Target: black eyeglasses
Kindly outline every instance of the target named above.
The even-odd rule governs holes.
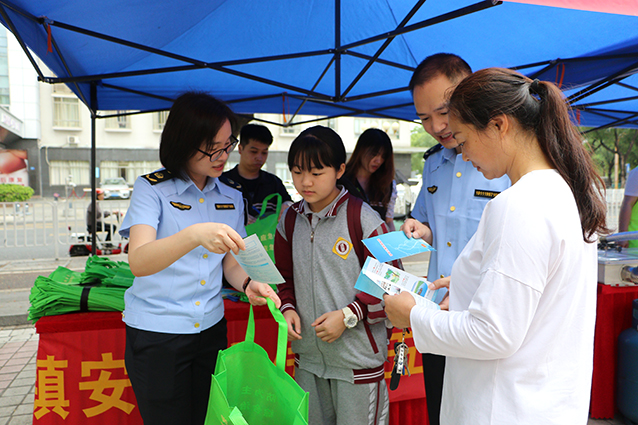
[[[220,158],[223,153],[230,154],[239,142],[235,136],[231,135],[229,139],[230,140],[230,144],[224,148],[219,149],[212,152],[213,153],[208,153],[200,149],[198,149],[199,152],[209,157],[210,161],[213,162]]]

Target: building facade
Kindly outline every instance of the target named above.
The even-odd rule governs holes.
[[[17,41],[4,27],[0,27],[0,155],[26,156],[25,167],[5,174],[0,164],[0,183],[13,183],[31,186],[37,196],[83,197],[90,186],[91,118],[89,109],[63,84],[54,85],[38,82],[36,73]],[[131,111],[100,111],[98,115],[109,117],[96,119],[96,176],[99,182],[107,178],[122,177],[131,186],[138,176],[160,168],[159,155],[160,137],[168,111],[140,114]],[[294,138],[307,127],[318,124],[329,126],[340,134],[349,153],[353,150],[359,135],[367,128],[374,127],[382,129],[388,133],[395,149],[395,167],[405,176],[410,176],[410,137],[414,123],[383,119],[346,117],[290,126],[283,126],[283,116],[272,114],[255,114],[254,119],[270,128],[274,139],[265,169],[286,181],[292,180],[287,165],[287,152]],[[238,152],[232,152],[226,168],[232,168],[238,161]],[[295,117],[295,123],[319,119],[323,117]],[[44,72],[49,72],[43,64],[38,64]],[[17,181],[19,174],[28,176]]]

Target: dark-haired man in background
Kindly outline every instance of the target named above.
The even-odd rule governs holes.
[[[240,184],[243,195],[246,202],[246,224],[250,224],[255,221],[261,210],[264,199],[272,193],[279,193],[282,198],[282,212],[292,204],[292,200],[283,183],[279,177],[261,169],[267,160],[269,148],[273,141],[273,137],[269,129],[263,125],[253,124],[248,124],[242,127],[240,134],[240,142],[238,150],[241,159],[236,167],[223,173],[224,176]],[[277,200],[271,198],[266,209],[266,215],[276,212]]]

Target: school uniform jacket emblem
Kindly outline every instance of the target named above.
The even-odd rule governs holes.
[[[155,172],[151,173],[141,176],[144,178],[152,185],[153,185],[169,180],[173,178],[172,174],[169,171],[165,170]]]
[[[433,186],[427,188],[427,189],[430,194],[434,194],[437,191],[438,187],[433,185]]]
[[[340,236],[335,243],[333,247],[332,252],[345,260],[348,256],[351,251],[353,246],[350,242]]]
[[[192,207],[189,205],[184,204],[179,202],[171,201],[170,200],[170,204],[174,207],[180,210],[190,210]]]

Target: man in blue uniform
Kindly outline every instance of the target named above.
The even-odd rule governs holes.
[[[440,53],[427,57],[415,70],[409,85],[416,111],[426,132],[440,142],[424,154],[425,161],[422,178],[422,187],[411,214],[413,218],[407,220],[401,228],[409,236],[415,231],[415,219],[426,225],[425,235],[415,234],[430,243],[436,250],[431,252],[427,279],[433,281],[449,277],[454,262],[467,243],[476,231],[484,208],[488,201],[511,185],[507,176],[492,180],[488,180],[468,162],[462,160],[461,149],[453,137],[448,125],[448,111],[446,105],[446,95],[464,78],[472,73],[471,68],[463,59],[453,54]],[[430,425],[438,425],[442,391],[445,357],[431,354],[423,354],[423,368]],[[437,302],[441,302],[447,290],[441,289],[437,297]]]

